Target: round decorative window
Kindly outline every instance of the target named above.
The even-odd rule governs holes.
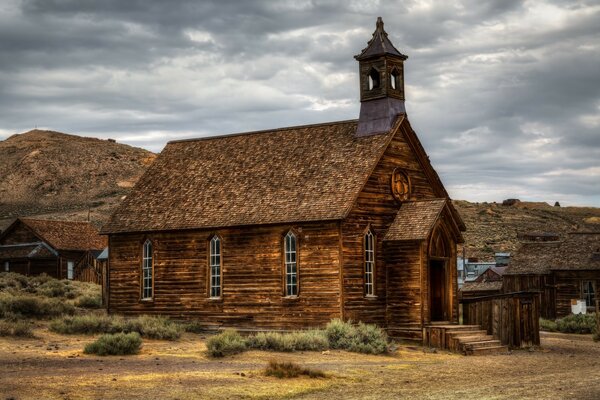
[[[392,173],[391,186],[392,193],[395,199],[399,201],[404,201],[409,199],[411,194],[412,190],[410,179],[407,173],[400,168],[396,168]]]

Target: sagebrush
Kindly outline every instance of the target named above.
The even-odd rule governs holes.
[[[136,332],[131,332],[129,333],[125,333],[107,334],[103,335],[95,341],[85,346],[84,353],[89,354],[96,354],[101,356],[112,355],[123,355],[136,354],[139,352],[142,342],[140,335]]]
[[[323,329],[286,332],[260,332],[244,337],[234,330],[229,329],[208,339],[206,344],[209,355],[217,357],[239,353],[249,349],[285,352],[304,351],[320,351],[328,349],[340,349],[354,352],[374,354],[386,353],[388,349],[388,339],[386,333],[381,329],[374,325],[359,323],[355,325],[351,321],[345,322],[335,318]]]
[[[307,376],[311,378],[325,378],[326,376],[324,372],[318,369],[306,367],[303,367],[295,363],[291,362],[282,362],[271,360],[265,370],[265,375],[269,376],[273,376],[281,379],[286,378],[294,378],[302,375]]]

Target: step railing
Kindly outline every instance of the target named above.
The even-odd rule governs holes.
[[[533,291],[498,294],[460,300],[463,307],[463,324],[478,325],[503,344],[513,348],[522,348],[540,345],[539,327],[540,309],[539,293]]]

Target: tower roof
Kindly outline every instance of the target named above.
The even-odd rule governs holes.
[[[378,17],[376,24],[376,29],[373,34],[372,38],[368,43],[366,48],[362,50],[361,54],[355,56],[355,60],[362,60],[374,57],[385,55],[395,56],[405,61],[408,57],[397,50],[388,38],[388,34],[384,29],[384,24],[381,17]]]

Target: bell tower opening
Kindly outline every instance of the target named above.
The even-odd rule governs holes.
[[[408,57],[400,52],[392,45],[380,16],[376,24],[376,29],[366,48],[354,58],[359,62],[360,91],[361,109],[356,136],[369,136],[388,132],[398,115],[405,112],[404,101],[404,94],[403,63]]]

